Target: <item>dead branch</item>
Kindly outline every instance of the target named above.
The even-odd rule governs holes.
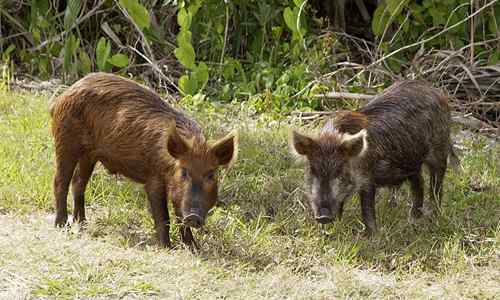
[[[115,2],[124,15],[134,27],[140,36],[142,43],[142,47],[146,53],[146,54],[131,46],[128,46],[128,48],[134,51],[150,64],[150,65],[159,78],[164,80],[174,87],[178,91],[180,90],[175,83],[167,76],[163,73],[156,60],[153,52],[142,30],[134,21],[128,13],[121,5],[118,1]]]
[[[370,100],[375,96],[373,95],[361,94],[357,93],[339,92],[328,92],[330,93],[314,95],[316,96],[314,97],[320,98],[341,99],[364,100]]]

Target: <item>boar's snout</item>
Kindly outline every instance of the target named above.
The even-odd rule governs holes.
[[[324,224],[331,223],[334,219],[333,215],[329,209],[325,208],[320,208],[318,213],[315,218],[319,223]]]
[[[203,226],[204,222],[204,220],[201,216],[201,214],[200,210],[194,209],[192,209],[189,214],[188,214],[183,218],[183,222],[186,226],[195,228],[199,228]]]

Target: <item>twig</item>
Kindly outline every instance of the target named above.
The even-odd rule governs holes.
[[[423,72],[422,74],[424,75],[437,71],[441,70],[443,65],[453,58],[457,57],[460,53],[466,49],[471,47],[471,44],[468,44],[456,51],[454,51],[447,55],[446,56],[435,68],[432,68]],[[488,44],[493,42],[500,41],[500,37],[496,38],[484,41],[472,43],[475,45],[473,46],[479,46]]]
[[[305,0],[301,5],[298,13],[296,25],[297,31],[298,32],[300,33],[300,21],[302,12],[307,2],[307,0]],[[305,39],[302,37],[304,49],[308,48],[306,46],[306,44]]]
[[[159,67],[155,64],[145,55],[137,49],[131,46],[126,47],[130,49],[131,49],[144,59],[158,74],[158,75],[166,81],[173,86],[179,91],[179,89],[171,79],[164,74],[163,73]]]
[[[479,130],[486,128],[490,128],[491,126],[484,122],[474,117],[470,116],[452,116],[452,121],[456,123],[466,127],[470,129]]]
[[[479,85],[471,71],[463,64],[461,63],[460,65],[468,76],[475,86],[479,93],[482,98],[483,96],[483,94]]]
[[[470,22],[470,42],[471,40],[470,47],[470,64],[472,65],[474,62],[474,36],[475,30],[474,17],[473,17]],[[470,9],[471,15],[474,11],[474,0],[470,0]]]
[[[222,67],[224,61],[224,57],[226,46],[228,33],[229,19],[229,10],[228,3],[225,1],[224,0],[226,8],[225,14],[226,12],[226,19],[224,32],[224,36],[223,47],[221,52],[220,63]]]
[[[306,116],[325,115],[331,115],[335,113],[336,112],[328,111],[321,111],[305,112],[295,111],[297,112],[292,112],[292,115]]]
[[[311,81],[307,84],[298,92],[292,96],[291,97],[291,98],[295,98],[303,94],[308,88],[314,84],[319,82],[322,80],[330,77],[336,75],[336,74],[345,70],[356,69],[364,68],[364,66],[355,63],[347,62],[342,62],[335,64],[331,67],[340,66],[344,66],[343,68],[335,70],[335,71],[327,73],[322,75],[318,78]],[[351,65],[351,68],[347,67]]]
[[[365,100],[371,100],[374,96],[375,95],[361,94],[357,93],[339,92],[328,92],[330,93],[314,95],[316,96],[314,97],[321,98],[342,99]]]
[[[114,42],[116,44],[121,48],[123,48],[124,47],[120,40],[113,30],[111,28],[107,22],[105,22],[101,24],[101,28]]]
[[[355,2],[362,17],[364,21],[368,23],[369,22],[371,18],[365,5],[363,0],[355,0]]]
[[[388,6],[386,6],[383,13],[384,16],[387,12],[389,13],[389,18],[389,19],[385,27],[381,37],[380,42],[377,48],[377,50],[380,50],[381,45],[385,38],[387,32],[395,16],[390,12],[389,12],[388,11]],[[401,1],[396,8],[396,10],[399,10],[400,8],[404,3],[404,1]],[[382,18],[381,19],[379,22],[381,22]]]
[[[175,83],[163,73],[161,69],[158,65],[154,57],[154,54],[149,44],[142,31],[138,26],[133,20],[128,13],[120,4],[117,0],[116,1],[117,5],[124,15],[134,27],[140,36],[142,43],[143,49],[147,52],[148,56],[143,53],[134,47],[128,45],[128,48],[132,50],[138,54],[150,64],[154,71],[158,74],[159,78],[163,79],[173,86],[178,92],[179,89]]]
[[[19,21],[4,10],[5,9],[0,8],[0,14],[2,14],[11,22],[19,28],[22,33],[31,45],[34,45],[34,41],[32,37],[30,32],[26,29],[24,27]]]

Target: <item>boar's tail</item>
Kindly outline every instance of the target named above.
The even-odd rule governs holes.
[[[460,169],[461,164],[460,160],[456,154],[454,145],[450,143],[448,158],[448,162],[452,169],[456,171]]]

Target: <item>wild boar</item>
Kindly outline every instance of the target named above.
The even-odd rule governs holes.
[[[237,136],[233,133],[212,144],[207,142],[198,123],[189,118],[182,112],[174,108],[149,89],[130,80],[110,74],[102,73],[94,73],[84,77],[73,85],[54,101],[51,107],[52,133],[55,144],[56,170],[54,180],[54,190],[56,214],[55,226],[64,226],[67,221],[67,197],[70,180],[74,202],[73,217],[76,222],[85,222],[84,192],[95,166],[98,161],[112,174],[119,174],[144,185],[159,240],[162,246],[171,246],[169,234],[170,223],[167,202],[168,196],[172,199],[176,217],[181,223],[181,238],[185,244],[196,246],[190,227],[198,228],[203,226],[208,211],[216,204],[218,196],[218,186],[217,172],[220,166],[228,166],[235,160],[237,151]]]
[[[447,165],[448,154],[454,155],[450,138],[450,110],[446,96],[426,82],[418,81],[403,81],[394,84],[357,111],[340,111],[323,127],[317,137],[311,137],[292,130],[290,136],[290,148],[297,154],[306,158],[306,178],[311,206],[316,220],[321,223],[330,223],[336,218],[341,218],[345,202],[356,192],[360,195],[362,217],[368,236],[376,231],[375,198],[377,189],[383,186],[396,187],[407,181],[410,182],[413,199],[410,217],[421,218],[424,197],[422,173],[422,164],[428,168],[430,176],[430,196],[433,201],[439,203],[442,195],[442,185]]]

